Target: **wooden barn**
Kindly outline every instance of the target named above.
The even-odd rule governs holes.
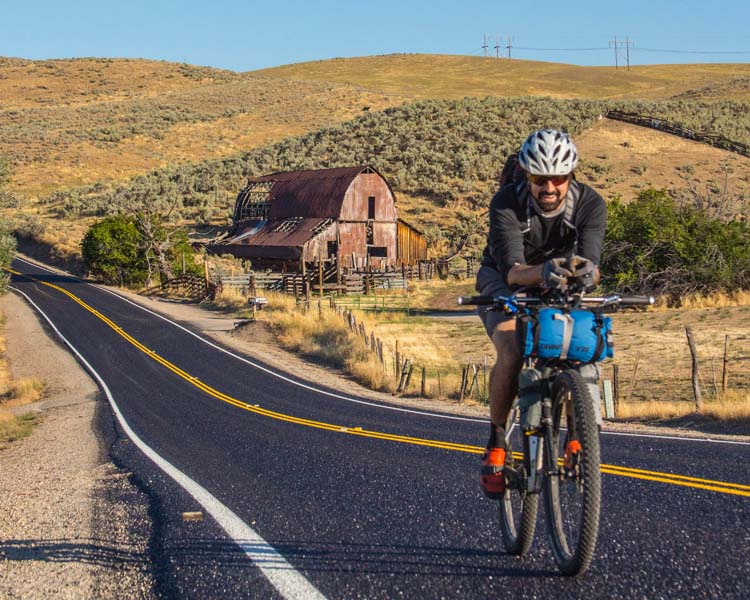
[[[334,262],[339,266],[359,269],[367,266],[377,269],[413,264],[426,258],[426,242],[421,232],[397,217],[395,197],[389,183],[369,165],[319,170],[281,172],[259,177],[249,178],[237,197],[233,217],[233,227],[227,239],[208,248],[210,252],[251,259],[254,264],[268,265],[312,263],[320,260]]]

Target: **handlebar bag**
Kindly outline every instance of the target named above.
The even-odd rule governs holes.
[[[516,340],[523,356],[547,359],[559,358],[584,363],[598,362],[614,356],[611,323],[611,318],[588,310],[576,309],[568,311],[548,306],[537,310],[527,307],[519,312],[516,323]]]

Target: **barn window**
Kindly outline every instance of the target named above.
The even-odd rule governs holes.
[[[273,232],[289,232],[295,229],[302,219],[301,217],[292,217],[284,220],[273,228]]]
[[[375,219],[375,208],[376,200],[375,196],[369,196],[368,199],[368,219]]]
[[[236,217],[239,220],[251,219],[256,220],[267,220],[270,211],[271,201],[271,189],[274,182],[270,181],[264,181],[262,182],[249,182],[242,191],[238,200],[238,205]]]
[[[385,246],[369,246],[367,250],[369,256],[374,257],[380,257],[387,258],[388,254],[387,247]]]
[[[319,222],[319,223],[312,228],[312,234],[317,235],[324,231],[333,223],[333,219],[329,218]]]

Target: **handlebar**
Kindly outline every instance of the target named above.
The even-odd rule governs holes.
[[[598,305],[602,307],[617,305],[622,306],[647,306],[655,304],[654,296],[622,296],[613,294],[606,296],[585,296],[578,298],[546,298],[534,297],[500,296],[495,297],[487,296],[460,296],[457,300],[458,304],[464,306],[472,305],[481,306],[497,305],[499,309],[510,304],[520,306],[546,304],[553,306],[563,304],[575,304]]]

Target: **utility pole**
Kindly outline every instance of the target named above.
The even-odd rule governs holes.
[[[619,67],[619,54],[624,47],[626,51],[626,62],[628,72],[629,70],[629,49],[633,46],[633,42],[629,41],[629,36],[626,37],[626,41],[618,41],[615,35],[614,40],[609,41],[609,47],[614,48],[615,56],[615,63],[616,71]]]
[[[630,42],[629,37],[630,36],[626,36],[626,50],[627,68],[628,72],[630,64],[629,60],[629,50],[632,45],[632,42]]]
[[[482,47],[484,52],[484,57],[487,57],[487,50],[488,46],[487,41],[487,34],[484,34],[484,42]]]
[[[510,61],[511,57],[511,53],[513,37],[509,34],[508,35],[508,39],[507,37],[508,42],[506,47],[508,51],[508,58]]]
[[[616,36],[615,35],[614,40],[615,41],[610,41],[609,44],[610,47],[614,47],[615,59],[615,63],[616,71],[618,68],[618,45]]]
[[[496,52],[496,58],[499,58],[500,39],[497,33],[496,35],[496,44],[494,48],[495,48]]]

